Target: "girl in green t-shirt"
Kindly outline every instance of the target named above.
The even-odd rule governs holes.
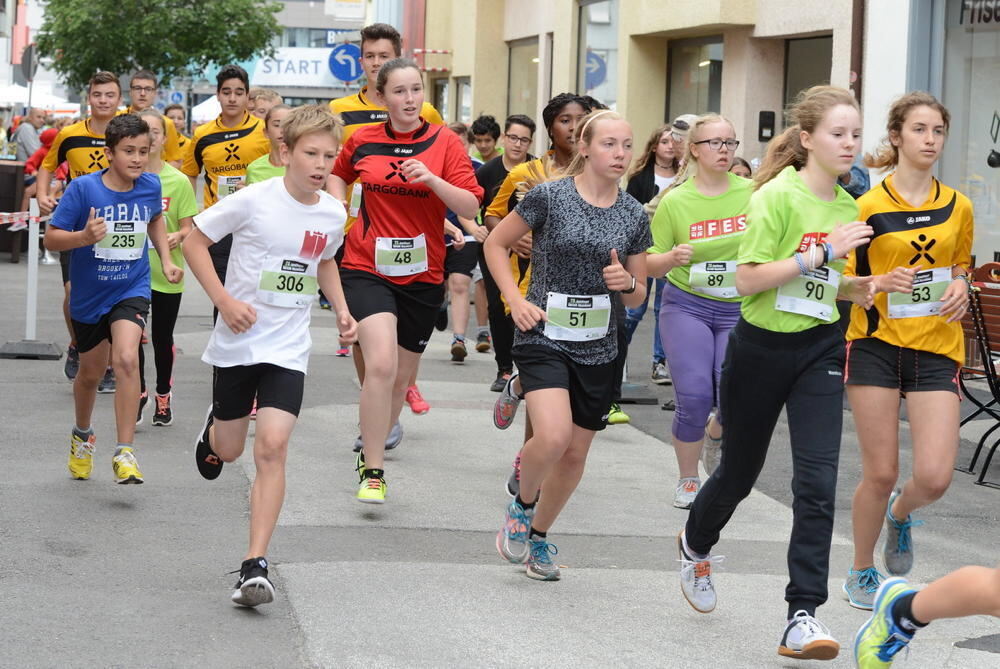
[[[184,288],[183,281],[173,284],[165,279],[158,254],[150,247],[149,252],[151,284],[150,317],[150,339],[153,348],[156,377],[152,426],[168,426],[173,420],[171,403],[173,368],[175,355],[173,334]],[[153,107],[136,114],[149,124],[151,144],[146,171],[158,174],[161,182],[163,210],[171,259],[178,267],[184,268],[182,242],[192,229],[194,216],[198,211],[193,189],[188,177],[162,159],[162,152],[166,135],[165,117]],[[141,392],[137,424],[142,422],[144,409],[148,401],[145,374],[145,362],[144,345],[139,345],[139,363]]]
[[[848,90],[822,85],[805,91],[791,111],[791,126],[771,143],[758,174],[738,255],[735,284],[742,299],[741,318],[731,333],[719,393],[725,431],[720,464],[699,492],[678,542],[682,592],[696,611],[711,612],[717,603],[710,567],[722,557],[709,555],[739,503],[749,494],[763,466],[773,431],[783,409],[787,411],[793,463],[793,525],[788,552],[787,623],[778,648],[779,655],[804,659],[831,659],[839,653],[839,644],[815,617],[816,608],[826,601],[843,407],[844,337],[835,323],[838,313],[833,301],[838,293],[867,308],[873,301],[872,277],[840,279],[846,253],[868,241],[873,229],[860,221],[854,199],[836,184],[838,175],[849,170],[860,147],[861,119],[857,102]]]
[[[674,507],[690,508],[702,484],[698,474],[698,454],[703,454],[706,472],[710,475],[718,462],[722,428],[717,417],[709,421],[712,408],[718,406],[717,390],[729,334],[740,316],[740,299],[735,286],[736,259],[746,224],[746,214],[753,183],[728,172],[738,143],[732,122],[715,114],[700,117],[692,127],[680,183],[662,197],[651,222],[653,241],[647,261],[652,277],[667,276],[658,326],[676,393],[676,408],[671,431],[680,477],[675,490]],[[702,447],[706,434],[710,440],[703,452]]]
[[[267,113],[265,117],[265,133],[269,140],[271,149],[269,153],[259,157],[248,165],[245,184],[248,185],[266,180],[276,176],[285,176],[285,167],[281,160],[280,153],[280,146],[283,140],[281,124],[292,108],[285,104],[276,104]]]

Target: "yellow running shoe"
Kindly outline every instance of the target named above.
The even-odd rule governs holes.
[[[854,651],[856,666],[862,669],[887,669],[891,666],[896,655],[908,646],[914,634],[906,630],[896,623],[892,614],[893,605],[900,597],[915,592],[903,578],[891,578],[882,582],[876,594],[871,618],[860,628],[855,637]]]
[[[372,470],[367,470],[368,477],[362,478],[357,495],[357,500],[362,503],[381,504],[385,503],[386,491],[386,483],[384,478],[381,474],[377,474]]]
[[[608,413],[607,423],[613,425],[626,424],[630,423],[630,416],[622,410],[618,403],[612,403],[611,407]]]
[[[74,431],[71,436],[71,448],[69,456],[68,465],[69,470],[73,479],[80,480],[88,480],[92,471],[93,465],[93,454],[95,449],[96,441],[95,435],[91,432],[85,439]]]
[[[141,484],[145,481],[139,469],[132,448],[122,448],[121,453],[113,458],[113,469],[118,484]]]

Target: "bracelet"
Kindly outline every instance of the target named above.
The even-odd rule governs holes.
[[[807,275],[808,271],[804,262],[802,253],[797,253],[793,256],[800,269],[800,275]]]
[[[634,275],[630,275],[632,281],[630,289],[619,291],[623,294],[631,294],[635,292],[636,286],[636,279]]]
[[[809,261],[808,266],[810,271],[814,270],[818,267],[817,262],[816,255],[817,245],[812,243],[809,248]]]
[[[832,244],[828,242],[824,242],[823,245],[825,252],[825,260],[824,264],[827,264],[835,258]]]

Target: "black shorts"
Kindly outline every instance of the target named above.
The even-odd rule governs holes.
[[[62,251],[60,254],[60,264],[62,279],[64,285],[70,282],[70,263],[72,252],[70,251]]]
[[[141,297],[131,297],[117,303],[95,323],[85,323],[75,320],[71,320],[76,340],[77,349],[79,353],[85,353],[95,348],[105,340],[112,341],[111,328],[112,323],[119,320],[127,320],[136,324],[141,330],[145,329],[147,317],[149,312],[150,301]]]
[[[444,270],[446,277],[454,273],[463,274],[471,278],[478,261],[478,250],[479,244],[476,242],[466,242],[462,249],[458,250],[451,246],[447,246]]]
[[[258,408],[271,407],[285,411],[297,417],[301,408],[303,396],[305,373],[266,363],[213,368],[213,416],[220,420],[234,420],[250,416],[255,396]]]
[[[845,383],[849,385],[864,385],[897,389],[902,393],[926,391],[949,391],[959,394],[959,366],[956,361],[939,354],[896,346],[875,338],[864,338],[848,342],[845,372]]]
[[[354,319],[359,323],[365,318],[378,313],[393,313],[397,318],[397,345],[408,351],[420,354],[424,351],[433,331],[435,321],[444,298],[444,285],[417,282],[406,285],[398,285],[372,273],[358,270],[341,270],[341,281],[349,310]]]
[[[535,344],[516,346],[511,353],[516,364],[523,392],[554,388],[568,389],[573,423],[585,429],[599,431],[605,429],[610,405],[614,398],[616,373],[619,368],[614,361],[598,365],[582,365],[573,361],[565,353],[547,346]]]

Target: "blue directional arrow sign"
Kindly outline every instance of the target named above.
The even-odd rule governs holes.
[[[336,46],[332,49],[329,58],[329,67],[332,74],[338,79],[345,82],[351,82],[360,78],[363,73],[360,62],[361,54],[360,47],[354,44],[344,43]]]
[[[585,63],[585,89],[592,90],[603,84],[607,77],[607,65],[605,60],[596,53],[592,51],[588,51]]]

